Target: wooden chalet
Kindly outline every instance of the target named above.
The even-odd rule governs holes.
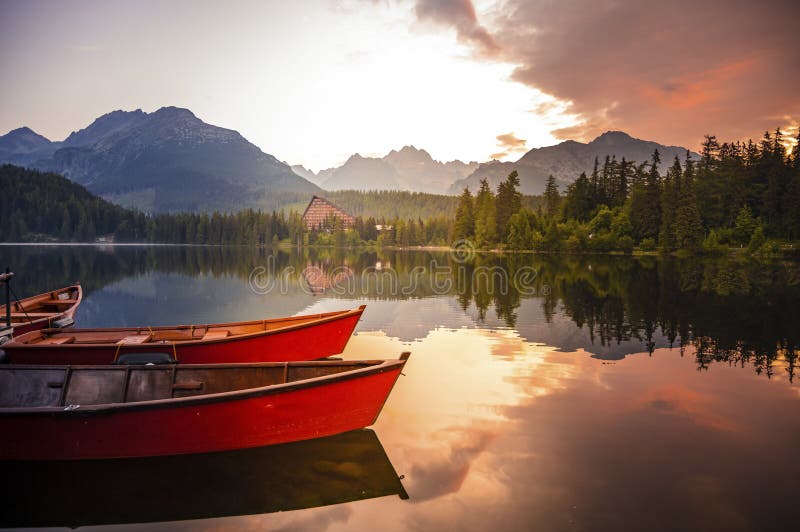
[[[325,229],[329,230],[333,229],[333,220],[336,219],[341,221],[343,229],[349,229],[353,227],[355,220],[353,216],[335,205],[325,198],[314,195],[304,212],[302,217],[307,229]]]

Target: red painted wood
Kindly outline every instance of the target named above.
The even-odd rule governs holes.
[[[82,414],[79,410],[55,414],[0,415],[0,460],[58,460],[120,458],[199,453],[248,448],[304,440],[346,432],[373,424],[402,369],[400,364],[394,369],[321,385],[243,399],[192,405],[172,405],[161,408],[120,410],[99,414]]]
[[[11,363],[15,364],[88,365],[111,364],[118,353],[163,352],[176,355],[179,362],[183,364],[265,362],[282,361],[299,361],[323,358],[343,352],[350,337],[361,316],[361,311],[344,317],[283,331],[278,330],[264,334],[241,337],[232,336],[224,341],[211,343],[193,342],[189,343],[171,342],[122,346],[118,351],[116,345],[90,345],[68,344],[53,346],[42,346],[8,343],[4,347]]]

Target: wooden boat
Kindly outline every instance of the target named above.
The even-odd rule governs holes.
[[[399,477],[376,434],[369,428],[332,436],[299,442],[242,450],[179,456],[87,461],[6,461],[2,463],[3,481],[0,485],[0,498],[3,502],[3,510],[0,514],[0,527],[71,527],[179,521],[259,514],[318,507],[386,496],[408,497]],[[156,489],[166,481],[169,489]]]
[[[363,304],[357,309],[311,315],[233,323],[160,327],[73,329],[66,330],[45,329],[16,337],[2,346],[10,362],[16,364],[76,364],[80,365],[111,364],[123,354],[137,353],[168,352],[180,363],[191,364],[264,362],[273,361],[297,361],[325,358],[343,351],[365,308]]]
[[[256,447],[311,439],[363,428],[375,422],[409,355],[405,353],[397,360],[288,362],[282,363],[186,365],[172,364],[89,366],[0,365],[0,460],[61,460],[123,458],[213,452]]]
[[[81,286],[77,284],[16,301],[10,302],[10,310],[11,324],[15,335],[19,335],[45,328],[70,326],[73,322],[74,314],[82,300],[82,291]],[[3,304],[0,308],[0,320],[5,320],[7,313],[7,306]]]

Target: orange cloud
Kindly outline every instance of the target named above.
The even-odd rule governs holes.
[[[526,151],[526,140],[517,138],[512,131],[511,133],[502,134],[497,136],[499,151],[490,155],[490,159],[500,159],[516,152],[522,152]]]
[[[470,1],[462,0],[438,2],[418,0],[416,17],[455,27],[460,40],[473,45],[478,58],[490,57],[516,65],[511,78],[571,104],[570,111],[583,119],[580,126],[552,132],[556,135],[587,140],[608,129],[620,129],[638,137],[696,149],[706,132],[724,139],[758,138],[764,132],[800,119],[800,59],[796,23],[800,18],[800,3],[793,0],[764,0],[758,3],[742,0],[678,0],[656,3],[633,0],[596,0],[591,2],[539,0],[506,0],[499,9],[483,15],[482,26]]]

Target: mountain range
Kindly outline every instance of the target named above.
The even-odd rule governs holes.
[[[371,190],[375,189],[392,190],[407,190],[437,194],[445,194],[454,181],[467,177],[479,166],[478,162],[465,163],[458,160],[447,162],[441,162],[433,159],[427,151],[413,146],[406,146],[398,150],[393,150],[381,158],[364,157],[357,153],[353,155],[340,167],[325,169],[316,174],[299,165],[291,167],[297,174],[317,184],[327,190]]]
[[[583,172],[589,173],[593,168],[596,157],[602,165],[605,156],[615,156],[620,161],[623,157],[628,161],[640,163],[650,160],[654,150],[659,149],[663,169],[670,165],[675,155],[682,161],[688,152],[686,148],[675,146],[665,146],[655,142],[636,139],[621,131],[608,131],[588,143],[584,143],[568,140],[552,146],[531,149],[515,162],[507,162],[493,161],[482,164],[468,176],[453,183],[448,190],[448,194],[459,194],[466,187],[475,192],[479,187],[481,179],[486,178],[494,190],[514,169],[518,172],[520,180],[520,188],[523,193],[533,195],[543,193],[549,175],[553,175],[563,192],[568,184],[572,182]],[[693,158],[700,157],[694,152]]]
[[[637,139],[621,131],[608,131],[588,143],[568,140],[552,146],[531,149],[515,162],[490,161],[485,163],[454,161],[444,163],[434,160],[427,151],[408,146],[392,151],[380,159],[353,154],[342,166],[331,168],[315,173],[299,165],[293,166],[292,171],[327,190],[406,190],[439,194],[458,195],[467,187],[474,192],[479,188],[481,179],[486,178],[493,189],[515,169],[519,174],[521,192],[531,195],[542,194],[549,174],[554,176],[562,191],[583,172],[591,172],[596,157],[602,163],[606,155],[641,163],[650,159],[655,149],[659,150],[662,162],[668,165],[676,155],[683,161],[687,151],[685,147],[667,146],[655,142]]]
[[[311,195],[336,190],[406,190],[439,194],[458,194],[466,187],[476,192],[481,179],[486,178],[494,189],[514,169],[519,175],[523,194],[542,194],[548,176],[553,175],[563,190],[582,172],[591,172],[595,160],[611,155],[640,163],[648,160],[656,148],[661,154],[662,168],[666,168],[674,157],[685,158],[686,148],[637,139],[621,131],[609,131],[587,143],[568,140],[552,146],[531,149],[515,162],[436,161],[426,150],[407,145],[380,158],[354,154],[341,166],[314,173],[300,165],[290,166],[252,144],[236,131],[204,123],[189,110],[175,107],[164,107],[153,112],[117,110],[101,116],[84,129],[72,132],[64,141],[54,142],[24,126],[0,137],[0,161],[61,174],[111,201],[150,212],[238,210],[246,207],[272,209],[305,202]]]
[[[102,116],[84,129],[72,133],[64,141],[53,142],[27,128],[20,128],[0,137],[0,161],[58,173],[117,203],[153,212],[182,211],[238,210],[245,207],[273,209],[321,192],[320,188],[295,174],[291,168],[249,142],[236,131],[206,124],[187,109],[165,107],[151,113],[140,111],[115,111]]]

